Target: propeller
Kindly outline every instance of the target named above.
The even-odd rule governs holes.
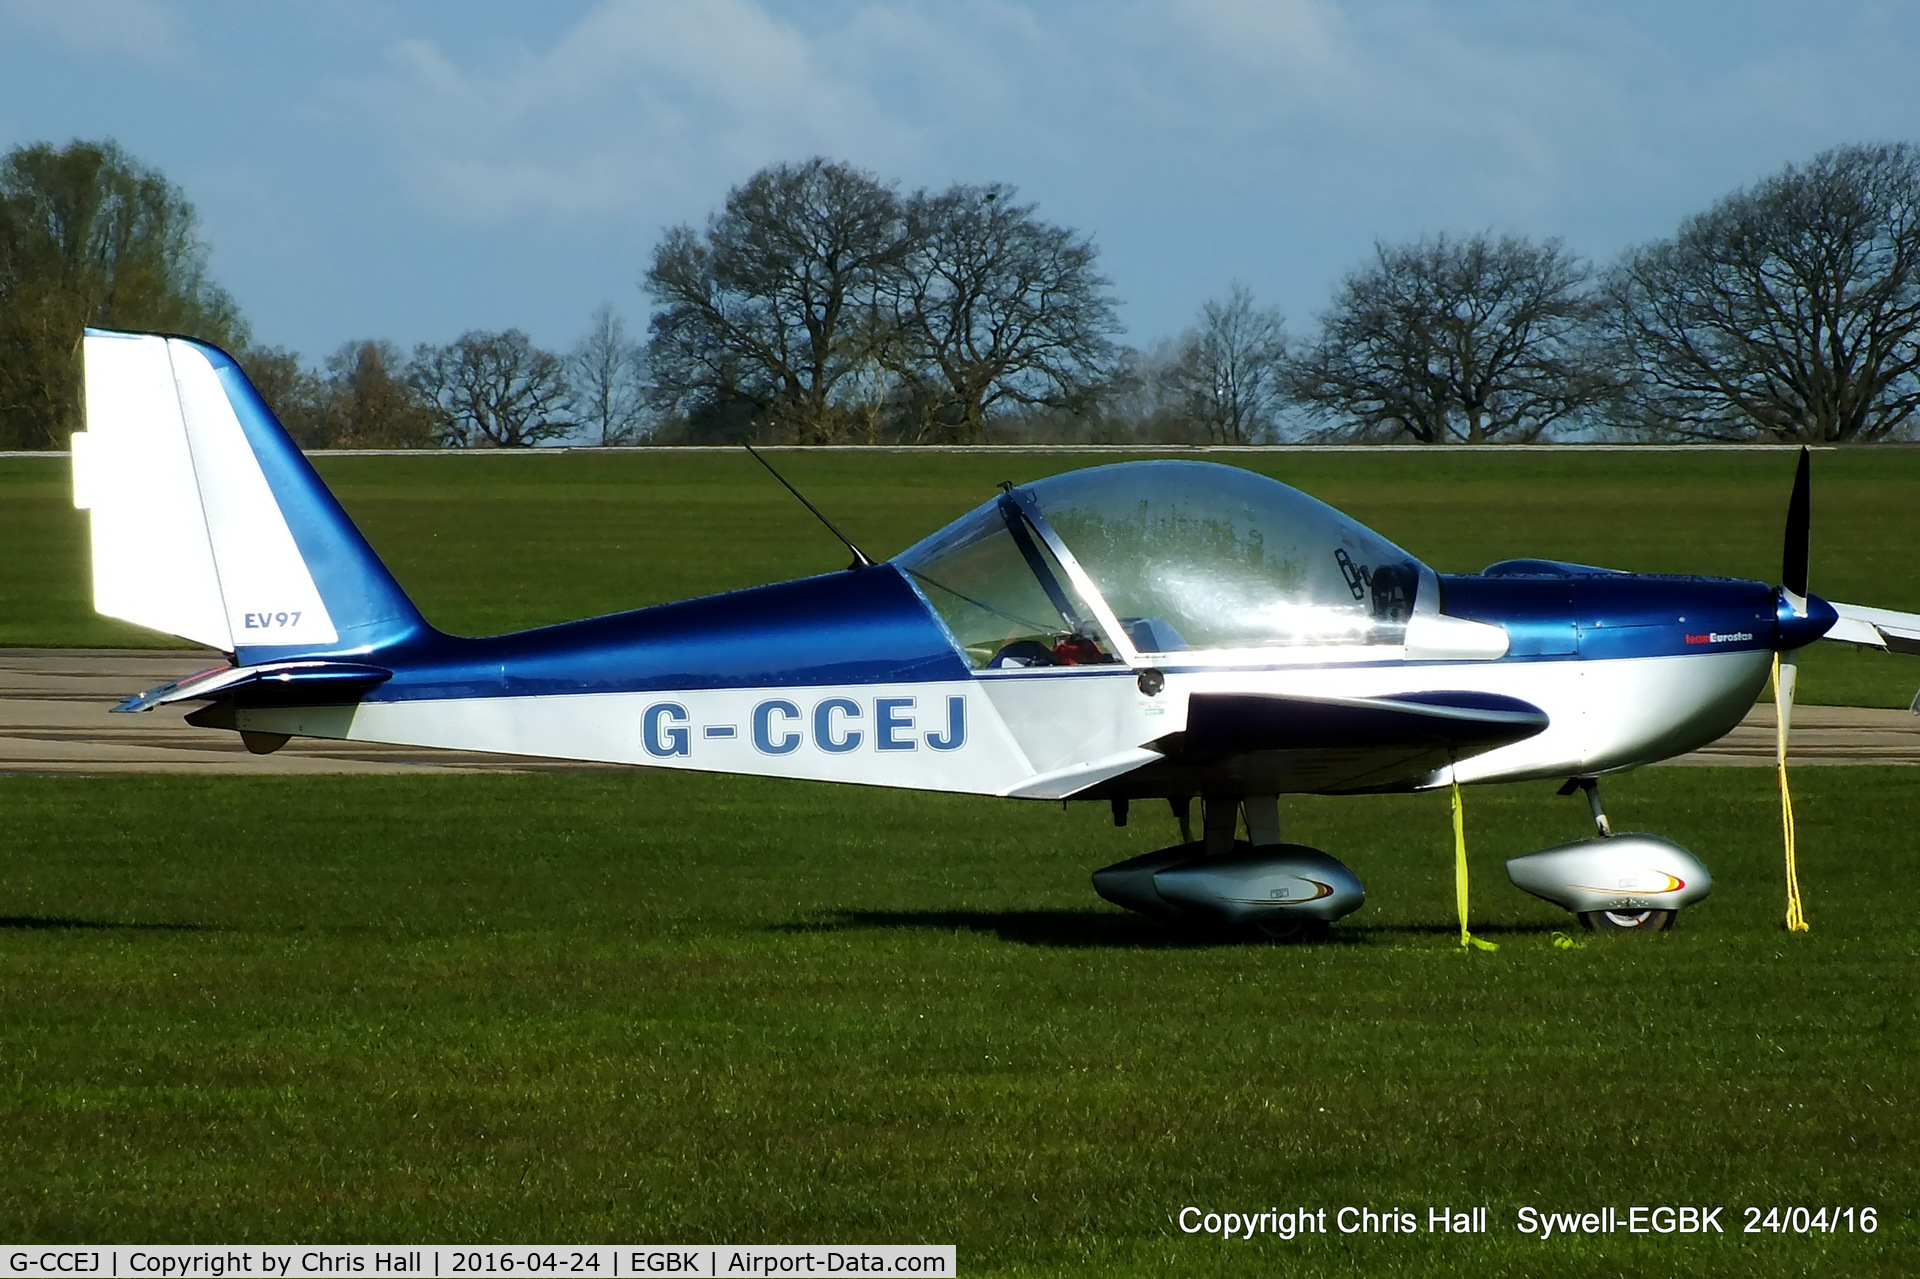
[[[1799,648],[1776,649],[1773,665],[1773,684],[1776,707],[1776,767],[1782,814],[1787,893],[1786,928],[1793,932],[1808,931],[1797,878],[1795,825],[1788,783],[1787,761]],[[1787,514],[1782,560],[1780,613],[1782,621],[1807,619],[1810,614],[1808,582],[1810,549],[1810,452],[1802,446]]]
[[[1783,548],[1782,583],[1797,616],[1807,617],[1807,607],[1810,543],[1810,451],[1804,445],[1800,451],[1795,479],[1789,503]]]

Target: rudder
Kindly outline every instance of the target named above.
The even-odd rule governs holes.
[[[90,511],[95,607],[101,613],[238,654],[242,663],[294,654],[363,654],[404,641],[426,629],[424,621],[231,357],[211,345],[184,338],[88,329],[85,339],[86,431],[72,437],[75,505]]]

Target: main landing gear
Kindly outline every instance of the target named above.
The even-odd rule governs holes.
[[[1173,925],[1218,933],[1241,931],[1281,942],[1303,940],[1324,934],[1329,923],[1361,907],[1365,891],[1351,869],[1321,850],[1281,842],[1276,796],[1245,798],[1206,797],[1202,804],[1202,839],[1192,839],[1190,799],[1170,800],[1185,842],[1104,868],[1093,874],[1094,889],[1108,901]],[[1236,839],[1243,812],[1248,839]],[[1124,806],[1115,802],[1116,820],[1124,820]]]

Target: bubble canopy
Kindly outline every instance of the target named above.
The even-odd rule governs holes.
[[[1140,654],[1330,646],[1400,645],[1426,570],[1410,555],[1341,512],[1278,481],[1233,466],[1189,461],[1140,461],[1069,472],[1011,489],[902,553],[892,561],[916,583],[976,667],[1095,664],[1120,660],[1126,647]]]

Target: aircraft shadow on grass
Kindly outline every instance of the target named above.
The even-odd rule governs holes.
[[[1172,933],[1143,918],[1094,909],[986,910],[842,910],[833,911],[821,918],[774,925],[773,931],[796,933],[832,933],[895,930],[989,933],[1011,943],[1062,948],[1163,949],[1192,948],[1222,944],[1218,939]]]
[[[1071,949],[1200,949],[1258,943],[1258,938],[1165,929],[1142,917],[1097,910],[850,910],[836,910],[822,918],[774,925],[772,931],[795,933],[832,933],[883,930],[912,930],[987,933],[1014,944]],[[1459,926],[1437,923],[1348,927],[1300,944],[1312,946],[1351,946],[1398,937],[1456,935]],[[1551,924],[1480,925],[1475,935],[1546,936],[1560,930]]]
[[[0,918],[0,930],[37,931],[172,931],[192,932],[209,931],[205,925],[186,923],[147,923],[81,919],[60,917],[12,916]]]

